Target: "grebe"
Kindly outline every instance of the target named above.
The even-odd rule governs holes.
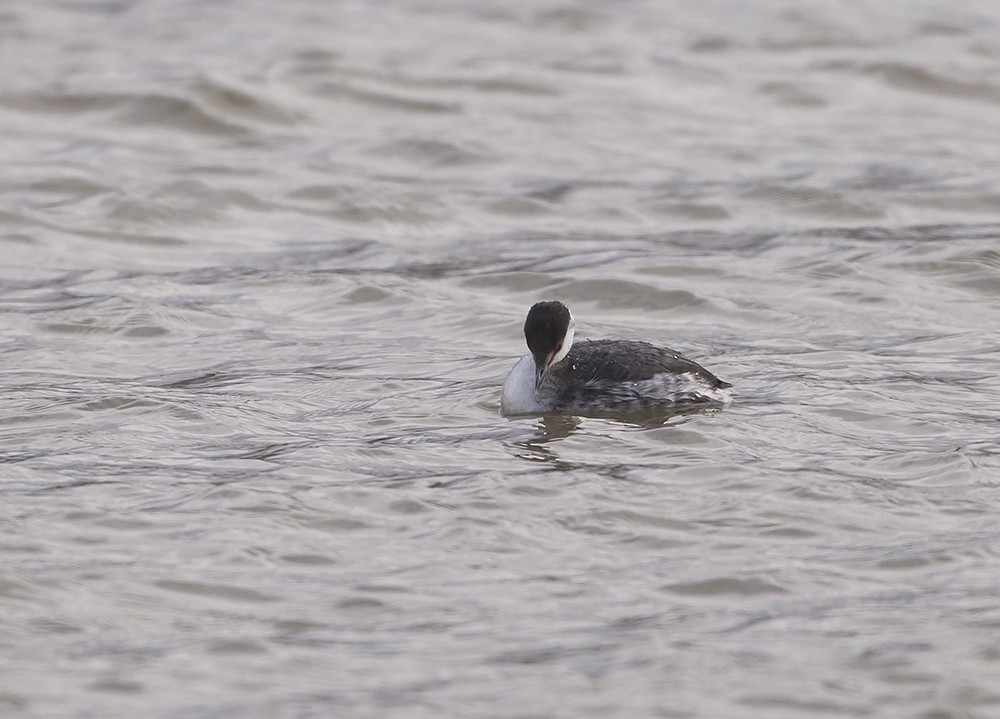
[[[529,352],[518,361],[506,378],[501,396],[501,412],[505,415],[552,413],[625,412],[667,407],[718,406],[732,401],[726,388],[732,387],[698,364],[667,348],[660,348],[646,342],[626,340],[589,340],[573,345],[575,323],[567,306],[558,301],[537,302],[529,311],[523,328]]]

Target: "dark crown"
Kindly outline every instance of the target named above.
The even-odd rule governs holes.
[[[562,303],[558,301],[547,301],[534,304],[529,311],[524,326],[524,333],[528,347],[537,363],[544,363],[546,358],[564,338],[568,329],[571,317],[569,309]]]

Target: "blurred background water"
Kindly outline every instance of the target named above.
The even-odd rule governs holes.
[[[996,717],[1000,711],[1000,569],[997,353],[1000,307],[1000,10],[994,1],[812,0],[766,2],[408,1],[9,0],[0,10],[0,581],[0,715],[7,717],[922,717]],[[622,336],[671,345],[735,384],[732,408],[642,426],[608,419],[499,417],[499,384],[523,348],[524,311],[539,298],[561,298],[574,309],[579,337]]]

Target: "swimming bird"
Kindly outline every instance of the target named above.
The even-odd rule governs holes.
[[[674,350],[658,347],[643,341],[601,339],[574,343],[575,321],[567,306],[558,300],[535,303],[529,310],[524,326],[524,333],[529,352],[520,358],[505,379],[501,399],[501,412],[505,415],[556,413],[586,413],[629,412],[659,408],[711,407],[729,403],[731,398],[727,390],[731,385]]]

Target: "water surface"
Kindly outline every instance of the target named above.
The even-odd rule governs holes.
[[[0,13],[4,81],[0,86],[0,465],[0,714],[12,717],[923,717],[994,717],[1000,709],[1000,569],[997,353],[1000,321],[1000,10],[985,0],[946,7],[924,2],[401,2],[208,3],[192,0],[10,3]],[[579,337],[635,337],[673,346],[734,384],[736,402],[726,410],[645,423],[574,417],[500,418],[499,385],[522,349],[521,322],[531,302],[558,297],[573,307]]]

